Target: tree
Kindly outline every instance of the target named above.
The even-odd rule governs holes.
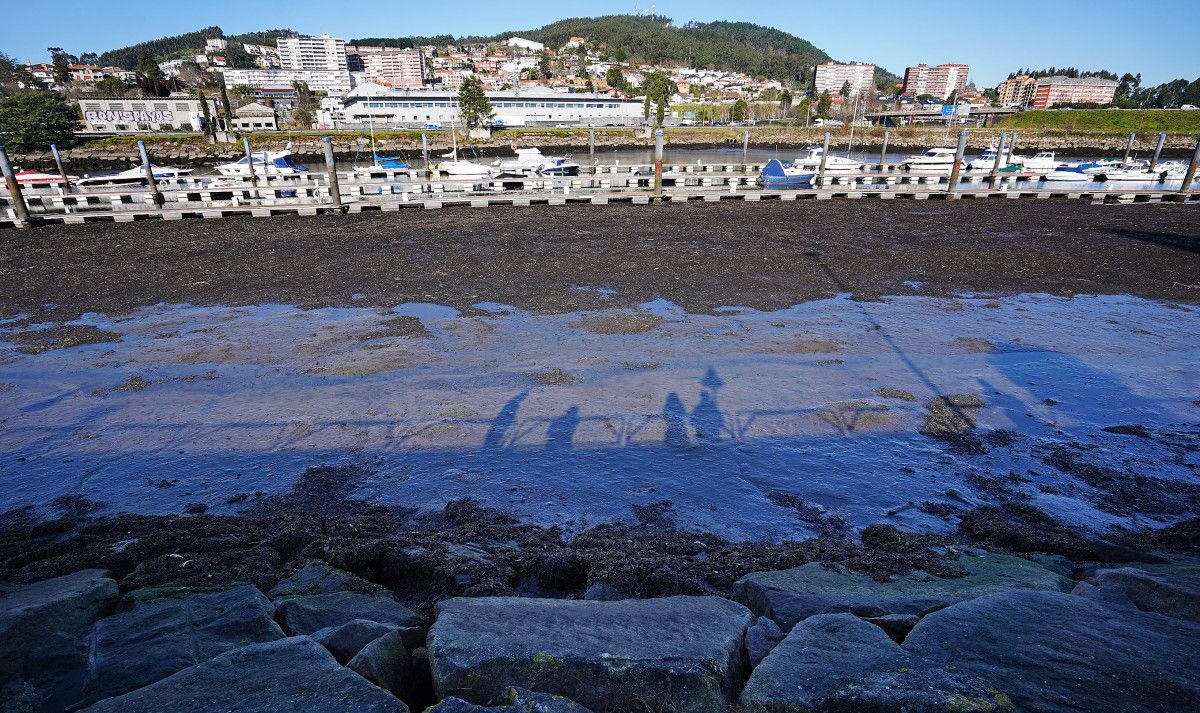
[[[162,79],[164,75],[156,60],[154,55],[148,50],[143,50],[139,58],[135,71],[144,78],[149,81],[154,81]]]
[[[819,95],[817,106],[817,116],[823,118],[828,118],[831,105],[831,97],[827,89]]]
[[[578,76],[583,77],[587,75],[586,69],[588,52],[586,45],[581,42],[576,49],[578,64]]]
[[[844,98],[849,98],[851,91],[850,83],[846,80],[839,91],[840,96]]]
[[[542,78],[548,79],[552,77],[550,54],[546,51],[543,51],[539,60],[539,71]]]
[[[613,61],[620,63],[625,63],[628,59],[628,54],[623,48],[619,48],[615,50],[612,56]]]
[[[485,95],[481,81],[472,74],[464,79],[458,95],[459,110],[465,124],[469,127],[473,128],[491,119],[493,114],[492,105]]]
[[[242,42],[229,42],[227,46],[224,54],[227,66],[233,68],[240,68],[247,69],[257,67],[254,58],[244,48]]]
[[[292,124],[298,128],[306,129],[311,128],[316,119],[316,113],[319,103],[316,97],[306,82],[294,81],[292,86],[297,95],[297,99],[292,111]]]
[[[72,146],[75,141],[75,132],[78,124],[77,111],[58,92],[26,92],[0,101],[0,144],[23,151],[45,150],[50,144],[57,144],[60,148]]]
[[[202,91],[197,91],[197,98],[199,99],[202,115],[202,120],[203,124],[202,128],[205,133],[211,135],[215,132],[215,127],[213,124],[211,114],[206,96]]]
[[[52,58],[53,72],[55,82],[59,87],[66,86],[70,80],[70,73],[69,66],[71,58],[62,48],[56,47],[51,47],[47,49]]]
[[[16,60],[0,51],[0,97],[12,95],[23,89],[37,89],[37,85],[31,73],[24,67],[18,64]]]
[[[619,66],[613,65],[608,70],[606,74],[606,83],[611,87],[623,91],[627,91],[629,87],[628,82],[624,76],[622,70]]]
[[[793,103],[793,96],[789,89],[784,89],[780,96],[779,102],[782,112],[786,115]]]
[[[95,87],[98,92],[107,97],[114,97],[122,95],[127,88],[127,84],[119,77],[110,75],[96,82]]]
[[[219,86],[221,94],[222,110],[222,114],[227,121],[232,118],[233,113],[224,76],[223,73],[219,75]],[[294,83],[292,87],[296,87],[297,83]]]
[[[749,113],[749,107],[747,103],[744,99],[738,99],[734,104],[731,110],[731,120],[737,122],[745,121],[748,117]]]
[[[666,99],[660,95],[657,100],[656,107],[656,125],[661,127],[664,121],[666,109]]]

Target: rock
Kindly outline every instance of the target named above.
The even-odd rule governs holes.
[[[912,614],[920,616],[957,602],[996,592],[1025,589],[1062,591],[1070,586],[1069,580],[1027,560],[1001,554],[987,553],[981,555],[965,554],[956,561],[968,574],[962,578],[944,579],[917,573],[882,583],[860,573],[827,569],[818,562],[787,570],[750,573],[735,584],[740,597],[756,614],[773,618],[786,633],[800,620],[817,614],[848,612],[864,617],[879,617],[891,614]]]
[[[516,687],[509,687],[488,706],[473,704],[456,697],[447,698],[431,708],[427,709],[426,713],[593,713],[589,709],[564,697],[530,691]]]
[[[869,617],[864,620],[881,628],[890,638],[898,643],[902,642],[920,620],[918,616],[909,614],[892,614],[879,617]]]
[[[1145,612],[1152,612],[1200,623],[1200,565],[1168,565],[1139,568],[1130,567],[1102,570],[1089,580],[1078,584],[1072,593],[1109,604],[1130,606]]]
[[[118,597],[118,585],[103,570],[84,570],[72,574],[9,589],[0,598],[0,682],[22,679],[37,687],[39,697],[47,698],[47,708],[64,708],[82,701],[88,649],[81,635],[93,622],[113,611]]]
[[[627,598],[620,590],[606,583],[598,582],[589,586],[584,595],[584,599],[594,601],[616,601]]]
[[[760,617],[755,624],[746,631],[745,645],[751,668],[756,667],[785,636],[774,621],[768,617]]]
[[[310,596],[287,596],[278,601],[276,619],[286,632],[291,635],[310,634],[331,626],[338,626],[357,619],[394,624],[403,627],[425,627],[428,623],[425,618],[386,594],[373,596],[355,592],[344,591]]]
[[[282,639],[285,635],[272,618],[274,608],[270,601],[252,585],[244,585],[227,591],[139,603],[130,610],[98,621],[92,628],[89,647],[88,694],[90,701],[120,695],[162,679],[176,672],[243,646]]]
[[[481,705],[505,685],[516,685],[567,697],[591,708],[605,710],[641,707],[713,712],[724,710],[741,674],[741,642],[752,615],[741,605],[721,598],[680,596],[657,599],[608,602],[497,597],[449,600],[439,605],[439,617],[430,631],[428,649],[438,698],[453,695]]]
[[[331,652],[338,661],[344,664],[348,662],[366,645],[384,635],[401,628],[394,624],[381,623],[367,620],[357,619],[338,626],[327,627],[312,634],[312,638]]]
[[[1088,598],[1050,591],[1013,591],[962,602],[925,617],[908,636],[903,647],[935,667],[953,667],[973,673],[1008,695],[1021,710],[1099,710],[1133,713],[1141,711],[1200,710],[1200,626],[1186,621],[1105,604]]]
[[[304,711],[308,713],[340,713],[347,711],[374,713],[407,713],[404,703],[342,666],[321,646],[307,637],[294,637],[240,648],[181,671],[163,680],[121,696],[104,700],[86,709],[90,713],[156,713],[185,710],[191,713],[273,713],[279,711]]]
[[[323,594],[354,590],[367,592],[378,588],[352,574],[320,562],[312,562],[295,574],[279,582],[268,591],[268,596],[274,599],[289,596]]]
[[[373,683],[401,698],[405,697],[410,691],[412,675],[409,655],[399,631],[392,631],[367,644],[349,663],[347,667]]]
[[[966,674],[929,666],[894,642],[878,627],[847,613],[815,615],[797,624],[786,637],[753,672],[741,696],[743,710],[806,713],[851,711],[1013,711],[1013,705],[1003,694],[989,691],[986,683]]]

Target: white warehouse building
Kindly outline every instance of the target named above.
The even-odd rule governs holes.
[[[643,123],[643,101],[620,99],[593,93],[565,93],[542,89],[522,89],[485,92],[492,105],[494,123],[509,126],[558,124],[608,126]],[[372,122],[377,126],[403,128],[435,124],[448,128],[452,123],[461,121],[457,93],[428,89],[402,90],[366,83],[346,95],[341,112],[322,111],[320,121],[324,127],[364,126]]]

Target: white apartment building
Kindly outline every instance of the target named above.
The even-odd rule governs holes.
[[[217,69],[223,74],[227,86],[247,86],[253,88],[268,86],[290,85],[294,82],[305,82],[312,91],[338,95],[343,95],[351,90],[352,84],[349,72],[344,69],[340,71],[269,69],[242,69],[222,67]]]
[[[874,82],[875,64],[855,63],[848,64],[834,63],[826,63],[817,66],[815,72],[815,91],[819,94],[826,91],[833,95],[837,94],[848,82],[851,95],[865,91],[874,90]]]
[[[953,93],[966,88],[970,68],[967,64],[948,63],[934,66],[923,64],[906,68],[902,93],[906,95],[916,97],[928,94],[938,99],[945,100]]]
[[[367,82],[394,87],[420,87],[426,82],[425,59],[421,50],[368,46],[347,46],[346,50],[352,71],[362,71]]]
[[[344,39],[332,37],[326,33],[315,37],[298,37],[278,38],[277,43],[281,67],[286,70],[348,71],[345,43]]]

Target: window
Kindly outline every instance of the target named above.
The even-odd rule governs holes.
[[[186,112],[190,109],[187,103],[176,103],[175,106],[176,111]]]
[[[169,110],[169,105],[166,103],[155,103],[153,108],[157,111],[165,111]]]
[[[145,103],[132,103],[131,106],[131,110],[136,111],[145,111]]]

